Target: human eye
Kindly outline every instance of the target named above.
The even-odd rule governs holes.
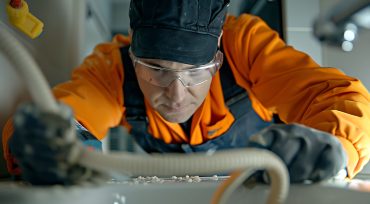
[[[158,73],[162,73],[164,71],[162,69],[154,68],[153,67],[152,71]]]
[[[143,63],[145,66],[147,68],[152,72],[158,73],[162,73],[163,71],[163,67],[160,66],[156,64],[150,63],[144,62],[146,63]]]
[[[210,73],[210,69],[206,68],[207,69],[197,69],[190,71],[189,71],[188,75],[192,77],[197,77],[208,76]]]
[[[194,77],[198,76],[202,74],[202,70],[191,70],[193,71],[189,71],[188,74],[189,76]]]

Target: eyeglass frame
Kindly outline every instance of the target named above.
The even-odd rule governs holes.
[[[171,82],[171,84],[174,80],[178,79],[182,83],[184,87],[191,87],[199,85],[204,83],[213,77],[221,67],[223,62],[223,53],[219,50],[217,51],[215,56],[209,63],[202,65],[197,66],[197,65],[184,69],[176,69],[164,67],[157,66],[149,64],[141,60],[141,58],[137,57],[132,53],[131,49],[129,49],[129,53],[131,58],[133,62],[134,67],[136,67],[136,63],[140,64],[148,68],[149,68],[162,71],[175,72],[187,72],[197,70],[203,70],[215,67],[214,72],[211,72],[211,77],[208,79],[195,84],[190,85],[186,85],[183,81],[181,76],[176,76],[178,77]],[[157,85],[159,84],[154,84],[154,85],[162,87],[166,87],[170,85],[165,86]],[[142,78],[150,83],[154,83],[141,77]],[[218,62],[214,61],[218,60]]]

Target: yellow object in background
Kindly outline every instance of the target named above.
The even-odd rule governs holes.
[[[39,36],[41,33],[43,29],[44,24],[37,18],[30,13],[29,10],[28,4],[24,1],[22,0],[22,6],[19,8],[14,8],[9,4],[7,4],[6,9],[10,22],[21,31],[33,39]]]

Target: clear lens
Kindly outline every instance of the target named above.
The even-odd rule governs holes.
[[[214,59],[209,63],[205,65],[194,67],[184,70],[176,70],[169,68],[158,67],[153,65],[148,64],[144,62],[137,58],[133,57],[135,64],[135,68],[137,76],[157,86],[163,87],[167,87],[175,80],[180,80],[185,87],[195,86],[203,83],[212,78],[214,74],[218,71],[222,64],[223,56],[222,52],[218,51]]]

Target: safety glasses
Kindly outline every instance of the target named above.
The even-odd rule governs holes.
[[[185,69],[179,69],[162,67],[155,65],[146,62],[139,58],[135,56],[130,51],[130,55],[134,64],[136,75],[142,79],[156,86],[163,87],[168,87],[174,80],[178,80],[186,87],[190,87],[199,85],[211,79],[221,66],[223,61],[223,54],[221,51],[217,51],[216,55],[212,61],[204,65],[197,66],[193,66]]]

